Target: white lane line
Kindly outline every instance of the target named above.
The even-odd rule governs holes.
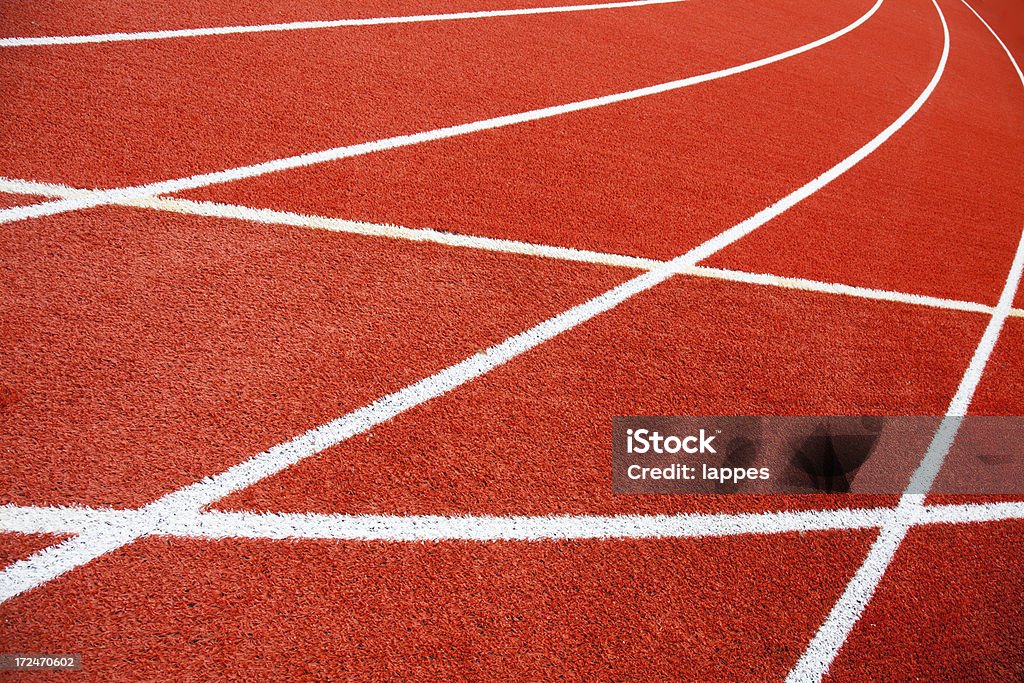
[[[918,513],[914,521],[917,525],[930,524],[972,524],[1024,519],[1024,502],[998,502],[996,503],[983,503],[948,505],[925,505]]]
[[[38,586],[40,576],[59,576],[132,542],[138,538],[133,527],[129,525],[104,525],[100,527],[91,528],[80,535],[48,547],[22,560],[17,561],[5,568],[0,576],[0,602]]]
[[[672,277],[680,267],[689,267],[740,239],[822,188],[861,161],[903,127],[930,97],[944,72],[948,50],[948,33],[946,47],[930,82],[903,114],[853,154],[772,205],[693,249],[590,300],[569,309],[460,362],[346,415],[304,433],[217,474],[168,494],[141,509],[142,517],[131,538],[117,534],[123,545],[151,532],[156,521],[193,513],[236,491],[246,488],[301,461],[366,431],[414,407],[445,394],[500,366],[564,332],[574,328]],[[44,563],[35,562],[34,556],[12,564],[0,573],[0,602],[5,602],[26,590],[54,579],[73,568],[95,559],[96,555],[79,545],[66,542],[48,549],[50,559]]]
[[[1003,326],[1010,312],[1024,269],[1024,233],[1022,233],[1013,261],[994,313],[990,319],[946,413],[897,508],[897,513],[882,528],[863,563],[855,574],[787,678],[792,683],[822,680],[869,603],[907,533],[923,513],[923,499],[938,474],[958,432],[962,417],[966,414]],[[1012,62],[1023,86],[1024,77],[1013,56],[987,23],[986,27],[998,41]]]
[[[370,236],[434,243],[450,246],[643,270],[651,270],[668,262],[662,260],[512,240],[467,235],[424,228],[411,228],[234,205],[160,197],[132,200],[125,205],[187,214],[271,224],[277,224]],[[993,307],[977,303],[923,295],[809,280],[698,266],[677,269],[677,273],[729,281],[823,293],[992,315]]]
[[[1002,39],[983,17],[965,0],[962,0],[963,3],[985,27],[989,32],[993,36],[1009,59],[1021,83],[1024,84],[1024,74],[1020,65]]]
[[[379,224],[269,209],[158,196],[116,202],[121,206],[150,209],[182,214],[314,229],[367,236],[429,243],[507,253],[646,270],[664,262],[659,260],[502,239],[475,236],[424,228],[409,228],[395,225]],[[0,192],[64,198],[85,197],[99,190],[88,190],[60,185],[0,177]]]
[[[610,105],[672,91],[757,69],[809,51],[840,38],[866,22],[877,10],[884,0],[876,0],[875,4],[861,17],[842,29],[810,43],[764,58],[729,68],[614,94],[436,129],[318,151],[220,171],[134,186],[98,191],[88,196],[68,198],[21,207],[13,207],[0,210],[0,224],[72,211],[107,204],[115,204],[143,197],[171,193],[259,176],[275,172],[292,169],[519,124]]]
[[[410,228],[394,225],[378,224],[282,211],[208,202],[202,202],[166,197],[153,197],[130,201],[125,205],[190,215],[196,215],[277,225],[284,225],[376,237],[434,243],[452,247],[469,248],[506,253],[645,270],[665,262],[660,260],[503,239],[483,237],[423,228]]]
[[[0,506],[0,531],[25,534],[83,534],[101,525],[107,524],[122,525],[139,513],[132,510],[124,510],[109,508],[96,508],[77,506],[59,506],[43,507],[8,505]]]
[[[86,197],[103,190],[78,188],[60,184],[4,177],[0,175],[0,192],[15,194],[61,198]]]
[[[698,266],[685,272],[692,275],[735,282],[866,299],[875,301],[888,302],[991,315],[995,311],[993,307],[978,303],[896,291],[854,286],[838,283],[818,281],[801,278],[784,277],[775,275]]]
[[[717,537],[752,534],[774,534],[830,530],[859,529],[880,526],[888,510],[858,510],[730,514],[584,516],[415,516],[405,517],[207,512],[191,517],[173,518],[167,533],[212,539],[245,537],[278,539],[295,538],[405,542],[428,541],[520,541],[677,538]]]
[[[317,29],[461,20],[590,11],[639,7],[651,5],[675,4],[686,0],[631,0],[620,2],[514,9],[460,12],[456,13],[313,21],[182,29],[61,36],[21,37],[0,38],[0,47],[46,46],[152,40],[252,33],[275,32]]]
[[[294,539],[319,539],[408,542],[425,541],[532,541],[554,539],[595,540],[601,539],[698,538],[738,535],[759,535],[880,528],[896,513],[891,507],[745,513],[692,513],[645,515],[567,515],[523,516],[463,515],[361,515],[305,513],[195,512],[166,518],[152,525],[151,535],[214,539],[240,538],[273,540]],[[22,507],[9,505],[0,507],[0,532],[31,534],[87,534],[101,527],[114,528],[138,525],[140,513],[134,510],[76,507]],[[912,524],[969,524],[1024,519],[1024,501],[924,506]]]
[[[364,515],[297,513],[211,512],[190,512],[160,519],[151,524],[151,534],[186,537],[283,539],[288,538],[407,541],[444,540],[517,540],[692,537],[820,531],[880,527],[891,512],[890,508],[848,509],[721,514],[589,515],[514,516]],[[23,507],[9,505],[0,507],[0,531],[21,533],[82,534],[95,530],[97,526],[130,527],[140,523],[142,513],[135,510],[77,507]],[[985,513],[979,510],[974,517],[983,517]]]
[[[642,270],[650,270],[667,262],[662,260],[512,240],[483,237],[423,228],[413,228],[228,204],[163,197],[153,197],[127,201],[119,205],[185,214],[314,229],[376,237],[441,244],[447,246]],[[696,266],[676,270],[678,274],[749,284],[853,297],[888,302],[991,315],[995,307],[978,303],[918,294],[767,274]],[[91,191],[63,186],[0,178],[0,191],[47,196],[66,197],[78,196]],[[1024,310],[1014,309],[1011,314],[1024,317]]]

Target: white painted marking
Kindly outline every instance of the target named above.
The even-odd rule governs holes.
[[[40,182],[36,181],[11,178],[0,176],[0,192],[15,194],[62,198],[85,197],[102,190],[77,188],[61,184]]]
[[[103,524],[109,527],[135,527],[141,524],[149,525],[151,534],[185,537],[217,538],[314,539],[408,541],[449,540],[519,540],[696,537],[750,534],[768,534],[880,527],[890,512],[889,508],[825,510],[727,514],[502,516],[368,515],[229,512],[191,512],[155,519],[144,519],[140,511],[103,508],[64,507],[21,507],[10,505],[0,507],[0,531],[23,533],[86,534]]]
[[[464,517],[430,516],[411,517],[236,513],[208,512],[190,518],[175,518],[167,531],[174,535],[198,536],[204,538],[296,538],[401,542],[458,540],[467,541],[514,541],[677,538],[714,537],[750,534],[768,534],[879,527],[887,510],[857,510],[706,515],[541,516],[468,516]]]
[[[588,301],[573,307],[473,356],[357,410],[304,433],[217,474],[168,494],[141,509],[142,521],[134,527],[134,537],[118,536],[122,545],[151,532],[156,521],[192,514],[234,492],[248,487],[301,461],[368,430],[414,407],[441,396],[553,338],[581,324],[672,277],[681,268],[690,267],[743,237],[826,185],[874,151],[906,124],[929,98],[944,71],[948,49],[948,33],[946,48],[930,82],[904,113],[862,147],[830,169],[762,211],[678,257],[654,268]],[[43,564],[33,563],[35,556],[13,564],[0,574],[0,602],[8,600],[30,588],[48,582],[93,557],[83,553],[79,545],[66,542],[48,549],[50,560]]]
[[[197,215],[270,224],[276,224],[369,236],[440,244],[453,247],[478,249],[497,252],[638,269],[650,269],[665,262],[658,260],[511,240],[482,237],[422,228],[410,228],[319,216],[314,216],[283,211],[253,208],[209,202],[199,202],[174,198],[156,197],[130,201],[127,205],[191,215]]]
[[[0,38],[0,47],[50,46],[169,39],[238,34],[327,29],[349,27],[480,19],[503,17],[606,10],[679,3],[686,0],[632,0],[621,2],[498,10],[474,11],[440,14],[293,22],[215,27],[63,36],[17,37]]]
[[[435,243],[451,246],[643,270],[650,270],[667,263],[661,260],[511,240],[482,237],[422,228],[416,229],[280,211],[208,202],[199,202],[174,198],[157,197],[133,200],[126,205],[174,212],[271,224],[279,224],[355,234]],[[677,269],[677,273],[735,282],[809,291],[992,315],[993,307],[976,303],[929,296],[764,274],[747,273],[740,271],[695,266]]]
[[[186,214],[332,231],[369,236],[440,244],[448,246],[643,270],[649,270],[667,262],[661,260],[511,240],[474,236],[423,228],[411,228],[228,204],[163,197],[148,197],[126,201],[120,205]],[[837,295],[990,315],[994,312],[994,307],[978,303],[903,292],[854,286],[844,284],[725,269],[696,266],[677,270],[678,274],[742,283]],[[64,186],[0,178],[0,191],[46,196],[67,197],[81,196],[92,191]],[[1024,316],[1024,310],[1013,309],[1011,315]]]
[[[23,507],[8,505],[0,507],[0,532],[28,534],[87,534],[99,528],[150,526],[150,535],[214,539],[237,538],[277,540],[282,539],[322,539],[405,542],[424,541],[531,541],[553,539],[595,540],[599,539],[698,538],[736,535],[760,535],[876,528],[884,526],[897,512],[890,507],[748,513],[595,516],[591,515],[521,516],[352,515],[338,514],[229,512],[191,512],[152,521],[144,519],[139,511],[104,508],[72,507]],[[924,506],[911,524],[969,524],[1024,519],[1024,501],[1016,502]]]
[[[964,4],[985,27],[998,43],[1009,59],[1012,66],[1017,74],[1019,80],[1024,84],[1024,74],[1020,65],[1004,42],[994,29],[989,24],[966,0],[962,0]]]
[[[27,558],[15,562],[5,568],[0,576],[0,602],[38,586],[42,577],[55,578],[121,547],[138,538],[133,527],[129,525],[104,525],[40,551]]]
[[[928,505],[919,510],[914,524],[972,524],[1024,519],[1024,502],[999,502],[993,503],[946,505]]]
[[[87,196],[66,198],[43,203],[0,210],[0,224],[57,214],[107,204],[117,204],[140,198],[171,193],[264,175],[270,173],[307,166],[529,122],[659,94],[753,70],[809,51],[842,37],[868,20],[885,0],[876,0],[875,4],[861,17],[847,26],[829,35],[801,46],[764,58],[729,68],[614,94],[416,133],[396,136],[369,142],[343,146],[210,173],[109,190],[101,190]]]
[[[1024,268],[1024,234],[1022,234],[1005,284],[994,312],[964,374],[947,412],[897,508],[897,514],[881,529],[864,562],[855,574],[789,675],[786,681],[797,683],[822,680],[870,601],[908,531],[923,513],[923,499],[939,472],[959,429],[961,418],[967,411],[1012,305]],[[1023,86],[1024,77],[1013,56],[988,24],[983,22],[1010,58]],[[949,43],[948,30],[943,19],[947,52]]]
[[[107,524],[122,525],[131,522],[138,513],[133,510],[124,510],[109,508],[95,508],[79,506],[54,506],[50,507],[18,506],[10,504],[0,507],[0,532],[8,532],[26,534],[83,534],[98,526]]]
[[[736,282],[867,299],[872,300],[991,315],[995,308],[979,303],[949,299],[917,294],[848,285],[839,283],[817,281],[808,279],[785,277],[769,274],[750,273],[728,269],[719,269],[698,266],[687,272],[693,275]]]

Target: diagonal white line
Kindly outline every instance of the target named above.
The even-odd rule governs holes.
[[[662,264],[662,260],[503,239],[476,236],[425,228],[410,228],[394,225],[385,225],[327,217],[209,202],[200,202],[169,197],[152,197],[134,200],[124,205],[191,215],[196,215],[269,224],[285,225],[368,236],[440,244],[453,247],[468,248],[505,253],[644,270],[648,270]]]
[[[623,2],[480,11],[471,11],[441,14],[294,22],[183,29],[62,36],[18,37],[0,38],[0,47],[46,46],[153,40],[237,34],[291,31],[302,30],[461,20],[616,9],[679,3],[685,0],[631,0]]]
[[[68,198],[77,197],[87,197],[100,190],[73,187],[61,184],[11,178],[0,176],[0,191],[12,194],[30,195],[48,197]]]
[[[305,228],[384,238],[433,243],[449,246],[641,270],[649,270],[664,264],[662,260],[581,249],[455,233],[425,228],[411,228],[276,210],[168,197],[148,197],[126,201],[120,205],[185,214]],[[912,293],[855,286],[845,284],[700,266],[678,269],[678,274],[763,286],[775,287],[989,315],[994,312],[994,308],[984,304]],[[47,196],[72,197],[93,191],[64,186],[0,178],[0,191]],[[1024,310],[1014,308],[1010,315],[1024,316]]]
[[[123,525],[133,521],[138,512],[132,510],[124,510],[108,508],[97,508],[77,506],[59,506],[45,507],[8,505],[0,506],[0,531],[25,534],[82,534],[102,525]]]
[[[1009,315],[1024,269],[1024,233],[1022,233],[1008,276],[993,315],[990,319],[946,413],[897,508],[897,514],[883,526],[862,565],[855,574],[787,678],[791,683],[820,681],[828,671],[870,601],[908,531],[923,514],[923,499],[938,474],[959,430],[961,419],[966,413],[1006,319]],[[982,21],[1010,58],[1023,86],[1024,76],[1010,51],[987,23]],[[946,42],[948,50],[948,28],[946,28]]]
[[[435,243],[451,246],[643,270],[650,270],[667,263],[662,260],[512,240],[491,238],[427,229],[378,224],[282,211],[163,197],[133,200],[125,205],[189,214],[273,224],[279,224],[355,234]],[[953,310],[990,314],[995,309],[983,304],[923,295],[771,275],[697,266],[677,269],[677,273],[742,283],[809,291]]]
[[[525,541],[715,537],[752,534],[768,534],[868,528],[881,525],[888,510],[859,509],[801,512],[669,515],[575,516],[365,516],[210,512],[173,518],[171,526],[164,530],[172,535],[208,538],[295,538],[402,542],[443,541]]]
[[[989,24],[966,0],[962,0],[964,4],[985,27],[989,32],[993,36],[1009,59],[1012,66],[1017,74],[1019,80],[1024,84],[1024,74],[1019,63],[1001,38]]]
[[[438,540],[518,540],[692,537],[800,532],[880,527],[891,510],[887,508],[849,509],[722,514],[628,515],[601,516],[589,515],[515,516],[472,515],[456,516],[424,515],[362,515],[297,513],[205,512],[195,511],[162,518],[151,525],[151,534],[203,538],[259,538],[274,539],[295,538],[351,540],[417,541]],[[8,505],[0,507],[0,531],[30,534],[85,534],[99,527],[131,527],[147,522],[140,511],[105,508],[71,507],[23,507]]]
[[[690,270],[689,274],[697,276],[757,285],[844,296],[872,300],[991,315],[994,310],[993,307],[978,303],[904,292],[871,288],[799,278],[785,277],[769,274],[753,273],[728,269],[711,268],[698,266]]]
[[[436,129],[318,151],[215,172],[121,188],[97,191],[87,196],[67,198],[49,202],[0,210],[0,224],[83,209],[106,204],[115,204],[138,198],[171,193],[264,175],[270,173],[302,167],[529,122],[605,106],[667,92],[757,69],[809,51],[833,41],[852,31],[868,20],[885,0],[876,0],[875,4],[857,20],[832,34],[798,47],[764,58],[729,68],[614,94]]]
[[[862,147],[816,178],[749,218],[676,258],[642,274],[588,301],[573,307],[473,356],[359,409],[280,444],[222,472],[168,494],[141,509],[141,516],[132,538],[117,534],[122,545],[153,532],[162,521],[196,512],[233,492],[249,486],[388,420],[412,408],[444,394],[498,367],[564,332],[574,328],[672,277],[679,268],[692,266],[743,237],[819,190],[854,166],[883,144],[912,118],[932,94],[945,68],[948,46],[948,35],[947,46],[930,82],[905,112]],[[94,552],[75,543],[66,542],[48,549],[45,563],[38,560],[38,554],[8,566],[0,575],[0,602],[8,600],[30,588],[47,582],[96,557]]]
[[[2,590],[5,595],[14,596],[36,587],[40,576],[59,576],[134,541],[138,536],[132,526],[103,525],[92,528],[79,535],[40,551],[7,567],[2,574]]]
[[[167,518],[153,525],[152,535],[213,539],[239,538],[272,540],[293,539],[319,539],[403,542],[436,541],[534,541],[556,539],[590,540],[660,538],[699,538],[738,535],[760,535],[876,528],[882,527],[897,513],[893,508],[883,507],[793,511],[707,514],[699,513],[645,515],[560,515],[526,516],[460,515],[360,515],[303,513],[193,512]],[[87,534],[103,528],[131,527],[140,523],[140,511],[81,507],[22,507],[10,505],[0,507],[0,532],[31,534]],[[1016,502],[924,506],[912,524],[967,524],[1024,519],[1024,501]]]

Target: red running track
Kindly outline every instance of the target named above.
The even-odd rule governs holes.
[[[3,248],[13,274],[2,301],[5,337],[18,340],[3,366],[3,380],[19,398],[5,408],[4,453],[31,453],[29,458],[11,458],[1,491],[3,503],[138,506],[426,376],[615,285],[627,276],[616,269],[449,248],[112,207],[12,224]]]
[[[5,470],[0,503],[135,508],[431,374],[636,275],[628,269],[123,207],[107,207],[6,224],[1,244],[0,450]],[[519,542],[404,542],[143,538],[1,603],[0,651],[83,652],[89,680],[230,678],[575,679],[781,680],[796,662],[866,555],[876,533],[870,529],[712,538]],[[605,427],[615,414],[942,414],[988,321],[986,315],[679,275],[472,382],[219,502],[220,509],[288,512],[507,515],[736,512],[892,505],[893,499],[613,497],[608,490]],[[691,2],[588,13],[86,46],[18,48],[0,79],[7,130],[0,140],[0,175],[107,188],[174,177],[584,98],[731,66],[805,43],[849,24],[871,4]],[[927,0],[888,1],[863,27],[812,52],[741,75],[619,105],[185,193],[190,197],[661,258],[681,253],[784,195],[852,152],[903,112],[930,79],[941,52],[941,23]],[[1024,93],[999,46],[963,4],[942,0],[952,38],[949,64],[935,93],[906,127],[845,176],[711,260],[714,265],[995,303],[1024,222],[1020,188]],[[1012,680],[1022,675],[1021,520],[913,528],[832,667],[834,680]],[[90,9],[40,3],[5,16],[7,35],[49,35],[436,11],[436,4],[226,5],[124,8],[103,2]],[[970,409],[976,414],[1021,414],[1024,320],[1008,319]],[[1019,55],[1021,7],[1005,0],[979,0],[978,8]],[[60,536],[3,533],[3,559],[14,566]]]
[[[575,0],[553,3],[546,0],[473,0],[459,6],[437,0],[351,0],[324,2],[317,0],[303,0],[284,3],[263,0],[241,4],[223,1],[211,2],[192,0],[171,5],[156,1],[137,2],[129,5],[112,0],[73,3],[50,0],[6,7],[0,22],[2,36],[41,36],[84,35],[101,33],[153,31],[241,25],[250,26],[263,24],[414,15],[590,4]]]
[[[1,110],[11,132],[0,139],[0,175],[91,187],[113,187],[185,176],[579,100],[733,66],[810,42],[852,22],[872,4],[861,0],[843,0],[837,8],[816,8],[789,0],[773,0],[754,15],[741,0],[717,0],[594,12],[229,36],[210,38],[7,50],[10,64],[0,76],[0,86],[8,95]]]
[[[185,192],[189,197],[467,233],[656,258],[674,257],[752,214],[819,174],[868,141],[907,108],[932,76],[941,48],[941,27],[928,0],[885,4],[870,20],[851,34],[803,55],[742,74],[659,95],[520,125]],[[786,32],[773,34],[773,45],[792,47],[803,43]],[[830,23],[830,31],[849,21]]]
[[[3,619],[19,624],[0,641],[6,649],[82,650],[90,654],[90,675],[98,679],[131,669],[139,679],[162,677],[172,667],[176,677],[228,679],[242,671],[294,679],[324,678],[448,680],[457,679],[518,680],[562,675],[575,680],[643,678],[778,681],[804,646],[867,548],[868,534],[846,533],[747,539],[467,544],[463,543],[420,544],[143,541],[85,567],[59,584],[37,590],[3,610]],[[181,616],[188,615],[189,628],[182,629]]]

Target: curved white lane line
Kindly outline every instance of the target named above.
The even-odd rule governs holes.
[[[757,69],[809,51],[840,38],[866,22],[878,9],[884,0],[877,0],[866,13],[849,25],[831,34],[801,46],[764,58],[729,68],[614,94],[421,132],[328,149],[220,171],[140,185],[94,192],[86,196],[0,210],[0,224],[109,204],[160,194],[171,193],[273,173],[428,142],[539,120],[664,93]]]
[[[460,362],[363,407],[273,447],[222,472],[168,494],[141,508],[134,524],[109,528],[98,525],[83,535],[48,548],[9,566],[0,575],[0,603],[56,578],[117,548],[150,534],[182,517],[189,517],[226,496],[250,486],[410,410],[459,387],[671,278],[681,268],[690,267],[748,234],[822,188],[884,144],[917,113],[933,92],[945,68],[948,51],[948,33],[945,48],[931,81],[902,115],[858,150],[816,178],[760,212],[693,249],[590,300],[569,309]]]
[[[966,0],[962,0],[963,3],[985,27],[998,43],[1009,59],[1020,81],[1024,86],[1024,74],[1019,64],[1007,46],[1001,38],[989,24]]]
[[[461,20],[602,10],[680,3],[687,0],[631,0],[623,2],[480,11],[471,11],[441,14],[313,21],[184,29],[63,36],[15,37],[0,38],[0,47],[16,47],[66,45],[153,40],[250,33],[275,32],[317,29]]]
[[[966,414],[1006,319],[1011,313],[1012,305],[1024,271],[1024,234],[1022,234],[1009,272],[998,302],[947,410],[946,417],[938,428],[893,517],[883,526],[862,565],[855,574],[787,678],[788,683],[805,683],[822,680],[869,603],[907,533],[925,513],[923,491],[927,492],[938,474],[958,432],[962,416]],[[993,29],[982,19],[983,23],[1000,44],[1012,63],[1023,86],[1024,76],[1013,56]],[[964,4],[981,19],[969,4],[964,0]]]

